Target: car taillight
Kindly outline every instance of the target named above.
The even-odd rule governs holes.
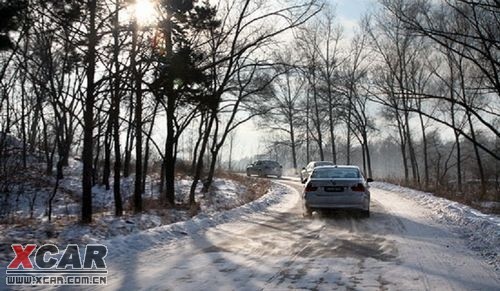
[[[363,184],[360,183],[356,185],[351,187],[352,191],[357,192],[365,192],[365,188]]]
[[[315,191],[319,188],[318,187],[314,186],[311,185],[313,184],[308,184],[305,189],[305,192],[310,192]]]

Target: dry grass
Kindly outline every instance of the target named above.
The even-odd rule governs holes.
[[[246,204],[247,203],[258,199],[264,195],[268,192],[271,186],[271,182],[267,179],[252,177],[248,177],[243,175],[230,172],[222,171],[218,171],[216,174],[217,177],[220,178],[232,180],[246,187],[247,191],[241,195]]]
[[[158,198],[147,197],[143,197],[142,202],[143,209],[152,210],[164,210],[165,208],[165,204],[164,199]]]

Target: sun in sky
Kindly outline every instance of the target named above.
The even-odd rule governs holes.
[[[157,22],[158,14],[157,5],[156,1],[152,0],[136,0],[129,8],[129,16],[130,20],[137,19],[138,24],[141,26],[146,26],[155,24]]]

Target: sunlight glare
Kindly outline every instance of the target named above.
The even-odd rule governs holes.
[[[131,7],[133,12],[133,17],[134,15],[137,20],[138,24],[141,26],[146,26],[155,24],[157,20],[157,11],[155,7],[155,5],[152,0],[136,0],[134,5]]]

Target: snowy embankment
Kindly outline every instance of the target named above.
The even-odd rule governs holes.
[[[69,167],[65,168],[65,177],[61,181],[53,202],[52,222],[47,220],[47,201],[52,194],[55,181],[52,177],[40,177],[40,181],[30,178],[38,175],[28,172],[24,183],[13,184],[11,193],[3,194],[0,204],[0,263],[11,260],[10,245],[14,243],[34,243],[40,245],[48,243],[63,245],[70,243],[84,244],[89,243],[100,243],[111,240],[118,236],[122,238],[145,230],[190,220],[193,215],[199,214],[192,223],[199,223],[203,217],[209,217],[226,210],[235,208],[259,197],[267,191],[269,184],[261,179],[232,177],[228,174],[215,178],[208,192],[201,191],[202,186],[200,182],[195,192],[195,197],[199,208],[193,209],[188,208],[189,194],[192,181],[188,176],[177,176],[175,182],[176,207],[166,208],[161,201],[158,179],[148,175],[143,199],[144,213],[134,214],[132,210],[133,176],[122,179],[121,188],[122,200],[124,207],[124,215],[120,217],[114,216],[114,200],[112,187],[107,191],[103,185],[93,186],[93,224],[83,225],[78,222],[80,215],[81,185],[81,162],[70,158]],[[273,200],[269,198],[262,203]],[[179,225],[172,228],[179,229]]]
[[[290,199],[290,195],[284,195],[290,192],[290,189],[284,186],[273,183],[269,192],[260,198],[254,201],[233,209],[220,212],[215,212],[210,214],[202,213],[188,220],[161,226],[128,235],[120,236],[115,237],[106,241],[98,241],[104,244],[111,248],[110,249],[107,260],[112,260],[122,256],[125,253],[129,253],[134,250],[139,251],[143,251],[151,248],[157,245],[162,245],[168,242],[185,236],[189,236],[224,223],[232,222],[252,214],[263,211],[272,206],[279,206],[280,203]]]
[[[467,240],[469,248],[480,253],[492,264],[499,265],[500,243],[500,216],[492,214],[485,214],[466,205],[433,195],[432,193],[424,192],[384,182],[373,182],[370,186],[388,191],[396,192],[405,198],[413,200],[421,205],[430,209],[434,212],[439,221],[455,228],[459,236]]]

